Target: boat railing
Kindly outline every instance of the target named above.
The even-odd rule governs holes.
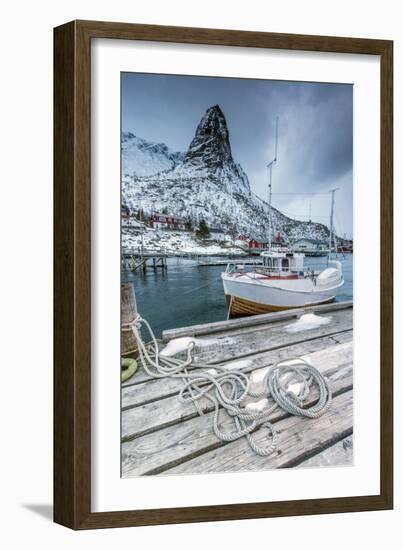
[[[296,274],[302,277],[316,279],[320,272],[321,271],[316,271],[310,267],[302,269],[296,269],[280,267],[276,266],[256,265],[247,265],[246,263],[238,262],[228,262],[226,269],[226,274],[238,274],[245,273],[246,269],[250,272],[266,275],[292,274]]]
[[[277,274],[283,272],[297,272],[289,268],[269,266],[266,266],[262,264],[256,265],[251,265],[246,262],[228,262],[226,269],[226,273],[238,273],[245,272],[246,268],[250,271],[258,273],[262,273],[266,274],[268,273]]]

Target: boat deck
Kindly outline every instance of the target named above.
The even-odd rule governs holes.
[[[295,358],[301,356],[307,359],[327,377],[333,393],[333,402],[328,412],[318,419],[292,416],[277,408],[270,419],[276,426],[278,433],[278,443],[276,451],[268,457],[260,457],[253,452],[244,438],[228,443],[218,440],[212,429],[212,404],[208,401],[202,402],[204,414],[200,417],[192,403],[181,403],[177,395],[182,383],[179,379],[150,379],[141,366],[132,378],[122,384],[122,476],[162,475],[232,471],[248,471],[288,467],[307,467],[352,465],[353,454],[353,302],[343,302],[302,309],[285,311],[227,321],[165,331],[161,343],[161,348],[172,339],[189,335],[198,339],[193,360],[213,365],[242,360],[243,371],[248,373],[260,369],[267,369],[279,360]],[[308,311],[329,319],[330,323],[299,331],[290,331],[289,327],[304,313]],[[232,420],[221,410],[222,430],[233,430]],[[253,436],[259,441],[266,437],[268,431],[260,427]]]

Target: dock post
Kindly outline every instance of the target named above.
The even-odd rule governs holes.
[[[130,325],[134,320],[137,314],[137,308],[134,287],[133,283],[123,283],[121,286],[121,355],[126,356],[134,354],[137,352],[137,344]]]

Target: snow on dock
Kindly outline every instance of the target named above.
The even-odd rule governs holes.
[[[195,338],[194,361],[211,365],[227,365],[230,370],[236,362],[238,370],[253,375],[254,383],[258,384],[266,370],[280,360],[302,357],[315,367],[327,378],[334,397],[330,408],[321,418],[311,419],[290,415],[280,408],[275,409],[270,419],[278,433],[278,443],[276,451],[266,458],[254,453],[244,438],[231,442],[218,441],[212,429],[213,405],[207,400],[201,403],[204,414],[200,417],[192,403],[181,402],[177,397],[182,384],[180,379],[171,378],[157,379],[150,378],[141,365],[133,377],[122,384],[122,477],[237,471],[252,471],[287,467],[352,466],[353,448],[353,302],[340,302],[315,307],[271,313],[257,316],[164,331],[160,345],[161,351],[177,338]],[[312,314],[327,321],[307,324],[306,330],[287,330],[294,323],[305,324],[298,321],[305,314]],[[223,431],[233,429],[233,420],[221,411],[222,426]],[[264,441],[268,431],[260,426],[253,434],[257,441]],[[318,396],[313,392],[312,404]]]

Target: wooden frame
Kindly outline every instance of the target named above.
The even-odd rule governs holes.
[[[393,41],[299,35],[84,21],[73,21],[54,29],[54,193],[54,290],[55,294],[54,317],[54,521],[74,529],[82,529],[255,518],[389,509],[393,507],[393,296],[393,217]],[[381,473],[380,495],[278,502],[237,504],[179,508],[91,513],[90,500],[91,458],[90,454],[91,430],[90,401],[90,332],[91,328],[90,303],[90,222],[91,212],[90,179],[90,46],[92,38],[104,38],[300,50],[378,55],[381,60],[381,242],[382,268],[381,281]]]

